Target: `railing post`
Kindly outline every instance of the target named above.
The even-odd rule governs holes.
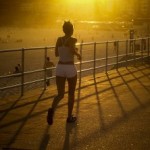
[[[148,64],[149,62],[149,43],[150,45],[149,40],[150,38],[148,36],[146,44],[147,57],[146,60]]]
[[[22,66],[21,79],[21,96],[25,95],[24,94],[24,48],[22,48],[21,52],[22,50]]]
[[[130,53],[133,53],[133,39],[130,39]]]
[[[149,46],[150,42],[150,38],[148,38],[148,60],[150,56],[150,44]]]
[[[128,65],[128,40],[126,40],[126,68]]]
[[[118,60],[119,50],[119,44],[117,40],[117,44],[116,47],[117,45],[116,51],[117,49],[116,53],[117,55],[116,60],[117,62],[116,61],[117,65],[116,69],[118,70],[118,62],[119,58]]]
[[[133,53],[134,57],[133,55],[134,59],[134,65],[136,65],[136,57],[135,44],[135,40],[133,40]]]
[[[47,75],[46,74],[47,70],[46,66],[47,52],[47,47],[45,47],[44,52],[44,90],[46,90],[46,85]]]
[[[141,39],[141,53],[142,65],[143,63],[143,39]]]
[[[108,68],[108,40],[106,43],[106,63],[105,66],[106,64],[105,68],[106,67],[105,71],[107,74]]]
[[[80,61],[79,70],[80,70],[79,75],[80,73],[79,78],[79,89],[81,87],[81,83],[82,73],[82,59]],[[80,51],[81,59],[82,57],[82,52],[83,40],[80,45]]]
[[[94,66],[93,75],[95,79],[96,69],[96,42],[94,42],[94,57],[93,68]]]

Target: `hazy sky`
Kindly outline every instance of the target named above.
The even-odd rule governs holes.
[[[25,24],[29,21],[32,22],[36,21],[36,22],[40,21],[39,24],[42,21],[47,24],[50,20],[52,21],[60,19],[64,19],[83,20],[83,19],[88,20],[95,20],[101,16],[102,15],[104,15],[104,10],[105,0],[0,0],[0,15],[1,19],[0,24],[4,23],[9,24],[14,24],[18,22],[22,22],[20,23]],[[112,0],[110,0],[111,3]]]

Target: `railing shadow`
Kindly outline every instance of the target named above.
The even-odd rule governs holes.
[[[126,113],[124,109],[120,99],[119,98],[117,93],[115,89],[115,85],[114,87],[111,81],[111,79],[107,73],[106,74],[107,78],[110,85],[111,89],[113,92],[116,100],[121,111],[122,115],[122,116],[126,116]]]
[[[128,72],[134,77],[132,78],[135,78],[143,88],[149,92],[150,92],[150,89],[142,83],[142,81],[134,75],[134,73],[127,67]],[[149,75],[150,75],[150,74],[148,74],[144,73],[142,70],[137,67],[136,70],[137,68],[137,72],[138,71],[142,74],[143,74],[145,78],[146,76],[149,81],[150,79]],[[146,68],[145,67],[145,69],[146,69]],[[148,68],[147,67],[147,69],[148,69]]]
[[[88,95],[82,96],[79,94],[82,90],[83,89],[87,88],[91,86],[97,86],[97,84],[102,84],[108,80],[106,79],[105,79],[101,81],[95,81],[95,83],[93,82],[86,85],[82,85],[82,86],[77,88],[78,92],[78,98],[74,101],[78,103],[79,103],[79,102],[84,100],[89,97],[91,97],[95,95],[95,93],[100,94],[107,91],[111,89],[111,87],[109,87],[106,89],[102,89],[98,92],[97,88],[92,94],[91,91]],[[28,106],[34,104],[34,106],[37,102],[37,99],[36,99],[31,102],[26,102],[25,104],[21,104],[17,106],[15,106],[15,103],[11,110],[23,107],[26,106]],[[25,119],[25,116],[24,118],[16,120],[17,121],[13,121],[9,123],[2,125],[0,127],[1,128],[8,126],[11,124],[14,124],[21,121]],[[54,97],[54,95],[47,97],[38,99],[38,102],[43,101],[47,101],[49,99]],[[40,113],[44,113],[48,110],[46,109],[40,112],[36,113],[35,113],[29,116],[29,118],[31,117],[35,117],[39,115]],[[129,83],[133,81],[141,78],[145,76],[145,73],[144,75],[139,77],[135,79],[132,79],[128,81],[126,82]],[[5,110],[1,110],[1,113],[5,112],[10,111],[10,109],[3,109]],[[66,103],[60,105],[59,104],[58,109],[68,104]],[[115,86],[112,87],[114,88],[118,86],[124,85],[124,83],[121,83]],[[141,71],[145,69],[139,69],[136,71],[132,71],[132,73],[135,73],[140,70]],[[117,76],[115,77],[110,77],[112,78],[108,77],[111,79],[116,79],[119,77]],[[131,73],[126,73],[123,75],[127,75]],[[99,78],[98,76],[97,78]]]
[[[97,137],[97,133],[99,133],[99,138],[103,138],[103,136],[104,136],[115,128],[117,128],[120,124],[124,123],[130,119],[133,115],[143,110],[144,109],[149,108],[150,106],[150,102],[148,102],[144,104],[144,107],[139,106],[139,107],[136,108],[131,111],[130,112],[127,116],[126,114],[126,117],[122,117],[117,119],[110,123],[108,124],[110,125],[105,126],[105,128],[104,129],[100,128],[102,129],[97,129],[92,132],[87,136],[83,138],[79,141],[78,142],[77,144],[79,145],[79,143],[81,147],[84,143],[86,140],[86,143],[90,143],[91,141],[91,140],[95,139],[96,141]],[[72,145],[73,147],[77,145],[74,145],[76,144]]]
[[[101,100],[99,95],[100,93],[98,91],[97,82],[95,76],[94,77],[94,81],[95,89],[96,99],[97,97],[96,101],[97,99],[97,103],[99,114],[99,118],[101,125],[101,129],[105,129],[105,126],[103,113],[101,104]]]
[[[2,113],[4,114],[0,117],[0,121],[2,121],[12,109],[14,109],[15,106],[16,108],[16,104],[21,100],[21,96],[20,95],[17,99],[16,98],[14,102],[8,109],[1,111],[0,112]]]
[[[127,72],[123,74],[120,71],[116,72],[116,76],[111,76],[110,74],[106,74],[106,78],[99,80],[101,78],[99,77],[91,79],[91,82],[84,85],[81,85],[81,81],[77,89],[78,93],[77,98],[75,102],[77,103],[77,116],[79,115],[80,107],[80,102],[86,100],[86,98],[91,97],[96,95],[97,106],[98,106],[100,124],[101,128],[93,131],[93,132],[88,135],[89,136],[84,138],[86,138],[87,143],[88,141],[90,142],[91,137],[93,138],[97,132],[100,132],[102,136],[121,123],[127,120],[128,118],[142,109],[143,109],[150,106],[150,102],[145,103],[143,104],[134,92],[133,90],[128,84],[134,81],[141,83],[139,79],[143,77],[148,77],[148,74],[145,74],[143,70],[147,67],[141,69],[139,68],[135,68],[137,69],[132,71],[127,69]],[[2,119],[6,116],[11,109],[13,109],[20,108],[25,106],[32,105],[32,107],[28,113],[24,118],[13,121],[12,122],[1,125],[0,128],[3,128],[12,125],[16,123],[21,122],[20,126],[15,133],[8,143],[8,146],[12,146],[11,145],[16,139],[20,133],[28,119],[38,116],[45,113],[47,111],[46,109],[32,114],[35,108],[39,102],[45,100],[49,99],[49,97],[43,98],[41,97],[44,93],[44,91],[42,91],[41,95],[34,101],[24,104],[17,106],[17,100],[8,110],[7,108],[6,114],[3,115]],[[113,91],[115,98],[120,109],[122,113],[121,117],[114,120],[107,125],[105,124],[104,119],[105,119],[103,113],[101,103],[101,94],[109,90]],[[116,90],[115,89],[116,87],[123,86],[121,85],[125,85],[132,94],[139,104],[139,106],[134,108],[134,109],[127,113],[125,110],[120,98],[119,98]],[[70,134],[71,134],[73,130],[75,130],[74,137],[74,142],[77,138],[77,134],[78,128],[76,125],[67,125],[66,123],[66,131],[64,145],[63,149],[65,150],[66,147],[71,149],[70,144]],[[47,146],[50,139],[50,134],[48,134],[49,127],[46,127],[42,140],[40,144],[40,148],[45,150]],[[140,71],[144,73],[139,77],[137,77],[133,75],[133,79],[125,81],[124,76],[130,74],[130,75]],[[94,90],[90,92],[83,96],[81,92],[83,89],[87,89],[90,87],[94,89]],[[116,85],[112,85],[112,79],[118,79],[119,77],[122,81],[122,82]],[[108,88],[100,89],[99,90],[99,85],[105,83],[107,81],[110,85],[106,87]],[[59,105],[58,109],[63,107],[64,106],[68,104],[66,103],[62,103],[64,104]],[[82,140],[84,141],[86,139],[81,139],[80,143],[82,143]],[[145,87],[143,83],[141,84],[144,88]],[[145,90],[148,91],[147,87]]]
[[[30,110],[24,119],[21,123],[20,127],[18,128],[16,132],[10,140],[7,145],[8,147],[11,146],[11,145],[16,139],[19,134],[27,121],[31,115],[38,103],[40,99],[44,93],[44,89],[41,94]]]
[[[118,77],[117,75],[116,79],[118,78],[120,79],[121,77],[122,82],[121,84],[113,86],[112,81],[110,80],[114,79],[110,77],[109,74],[106,74],[106,76],[108,80],[110,87],[109,86],[107,90],[112,90],[114,94],[115,98],[117,101],[119,107],[122,113],[122,116],[114,119],[113,121],[106,125],[104,122],[104,118],[103,113],[101,108],[100,99],[100,95],[106,90],[104,90],[98,91],[98,85],[102,83],[101,82],[97,82],[95,77],[94,80],[95,92],[97,99],[97,104],[99,109],[100,121],[102,125],[103,128],[97,129],[95,130],[87,136],[82,138],[79,142],[78,140],[78,144],[84,144],[84,141],[86,141],[86,143],[90,143],[92,141],[90,140],[98,137],[96,137],[97,133],[100,133],[99,136],[100,134],[99,138],[101,137],[110,131],[118,126],[122,123],[126,122],[128,120],[134,115],[142,110],[143,110],[149,107],[150,105],[150,99],[147,99],[147,101],[143,103],[136,94],[133,90],[128,84],[133,81],[139,82],[142,85],[147,92],[148,90],[147,88],[145,89],[145,86],[138,81],[140,81],[139,79],[148,75],[143,73],[144,76],[137,77],[133,75],[133,78],[135,79],[128,80],[126,81],[124,77],[124,75],[133,74],[133,72],[137,72],[146,69],[146,67],[142,69],[137,68],[137,71],[132,71],[128,69],[127,70],[128,73],[122,75],[120,71],[117,71]],[[119,98],[117,93],[115,89],[115,87],[122,86],[122,85],[124,86],[125,85],[128,90],[128,92],[129,90],[136,101],[137,101],[139,105],[134,107],[134,108],[129,111],[127,111],[124,109],[124,105],[121,103],[121,99]],[[83,96],[80,100],[80,101],[86,99],[86,97],[91,96],[92,96],[92,94],[88,94],[90,95],[86,95],[83,99]],[[88,86],[86,87],[87,89],[88,87]],[[76,145],[71,145],[74,146]],[[88,85],[90,86],[92,85]]]

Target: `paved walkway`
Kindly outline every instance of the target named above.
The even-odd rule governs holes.
[[[66,124],[67,108],[67,93],[65,97],[60,103],[56,112],[53,126],[48,126],[46,121],[47,111],[48,107],[49,107],[56,92],[56,86],[51,86],[45,91],[38,89],[27,92],[24,97],[13,96],[0,100],[0,149],[16,149],[45,150],[149,150],[150,146],[150,65],[144,65],[142,66],[124,68],[120,68],[118,71],[114,70],[108,72],[108,74],[102,73],[96,74],[95,79],[91,76],[82,78],[82,82],[77,85],[75,106],[74,107],[74,113],[78,119],[75,124]]]

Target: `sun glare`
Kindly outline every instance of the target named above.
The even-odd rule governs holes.
[[[100,17],[105,14],[105,15],[107,14],[106,9],[107,9],[106,7],[106,3],[107,3],[111,4],[113,0],[107,1],[109,0],[65,0],[61,1],[62,6],[66,6],[63,12],[67,12],[69,13],[64,13],[68,15],[65,17],[80,19],[78,20],[89,19],[87,20],[95,19],[99,19],[99,17]]]
[[[66,2],[70,2],[73,3],[71,2],[84,3],[90,3],[97,2],[104,3],[108,0],[63,0]]]
[[[96,0],[65,0],[66,2],[77,3],[82,3],[80,4],[85,3],[91,3]]]
[[[51,2],[50,8],[50,12],[48,12],[51,17],[57,20],[73,20],[77,21],[93,20],[113,20],[114,17],[115,19],[115,15],[120,11],[113,9],[116,7],[113,7],[116,1],[114,0],[61,0],[57,2],[59,3],[53,3]],[[122,0],[120,0],[121,3]]]

